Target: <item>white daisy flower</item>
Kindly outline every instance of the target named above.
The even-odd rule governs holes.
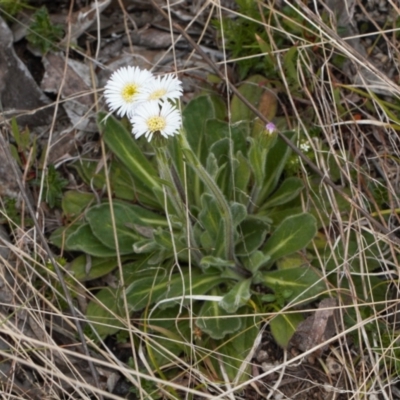
[[[138,97],[140,101],[164,101],[168,99],[173,100],[178,99],[182,94],[182,90],[181,81],[175,77],[171,73],[162,77],[158,76],[146,83],[146,87],[143,88],[143,91]]]
[[[155,101],[141,103],[135,111],[135,114],[130,119],[133,126],[132,132],[136,139],[144,135],[149,142],[150,142],[154,134],[159,134],[165,138],[178,134],[179,128],[180,130],[182,120],[180,112],[172,105],[168,101],[161,104]]]
[[[144,85],[153,80],[153,76],[149,71],[141,69],[137,67],[129,67],[123,67],[119,69],[112,74],[105,87],[105,91],[104,93],[106,101],[111,111],[116,111],[117,115],[122,117],[125,115],[132,115],[135,108],[139,103],[138,96],[143,92]]]

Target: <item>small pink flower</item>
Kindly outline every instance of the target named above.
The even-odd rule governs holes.
[[[267,124],[266,125],[266,129],[269,134],[271,134],[275,132],[276,130],[276,125],[274,123],[270,122]]]

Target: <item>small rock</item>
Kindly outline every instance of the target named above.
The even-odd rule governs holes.
[[[169,32],[151,28],[150,28],[139,31],[134,31],[130,34],[130,38],[133,44],[144,47],[148,49],[160,49],[167,48],[172,45],[171,36]],[[129,44],[128,38],[124,39],[124,44],[127,45]],[[174,41],[175,43],[178,36],[174,35]]]
[[[339,362],[331,357],[328,357],[326,361],[326,365],[328,369],[330,374],[333,375],[340,373],[342,371],[342,367]]]
[[[0,197],[5,198],[20,199],[20,189],[16,178],[13,172],[13,166],[9,163],[15,161],[10,159],[10,155],[6,153],[7,149],[3,147],[8,145],[5,139],[1,138],[0,145]],[[23,179],[22,178],[21,173],[19,178]],[[19,170],[17,167],[16,169],[18,172]]]
[[[41,83],[41,86],[44,91],[57,94],[61,89],[61,97],[66,100],[62,105],[75,128],[85,131],[96,132],[98,129],[95,116],[93,110],[94,99],[90,92],[92,92],[89,67],[84,63],[65,58],[63,54],[48,54],[44,59],[45,73]]]
[[[264,350],[260,350],[257,354],[256,356],[256,360],[260,363],[264,362],[270,358],[268,352]]]
[[[19,125],[33,127],[48,125],[51,121],[54,112],[53,107],[47,107],[50,101],[39,88],[26,66],[17,56],[13,48],[13,33],[2,18],[0,16],[0,100],[6,117],[10,118],[15,115]]]

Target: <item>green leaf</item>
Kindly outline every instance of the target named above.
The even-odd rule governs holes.
[[[78,215],[82,213],[86,208],[92,204],[95,199],[95,195],[93,193],[81,192],[72,190],[68,190],[63,194],[62,203],[62,209],[64,214],[70,217]]]
[[[109,182],[113,196],[120,199],[134,201],[152,208],[161,208],[159,203],[151,190],[138,179],[134,179],[125,165],[121,163],[118,159],[113,159],[107,165]],[[73,164],[82,179],[90,186],[103,191],[107,186],[104,168],[99,169],[99,161],[94,161],[80,160]]]
[[[193,151],[204,165],[208,153],[208,149],[204,144],[206,129],[206,124],[209,119],[217,118],[223,120],[225,117],[225,107],[220,97],[219,96],[203,95],[192,99],[187,105],[183,111],[183,124],[184,128],[187,133],[187,139]],[[218,134],[217,130],[215,133]]]
[[[148,359],[152,362],[154,368],[160,368],[174,361],[184,353],[189,354],[191,341],[190,318],[186,313],[182,314],[182,309],[178,306],[167,309],[157,309],[151,313],[151,318],[147,319],[147,314],[141,317],[146,320],[147,329],[152,333],[148,336],[144,334],[143,338],[147,346],[147,351],[149,355]],[[171,352],[176,358],[171,356]],[[156,335],[156,341],[154,339]]]
[[[103,258],[89,257],[86,255],[80,255],[73,260],[69,264],[67,268],[71,275],[73,275],[78,281],[83,282],[95,279],[102,277],[106,275],[115,269],[118,264],[116,257],[110,258]]]
[[[250,287],[251,287],[252,279],[247,279],[239,282],[234,285],[232,289],[230,289],[228,293],[224,295],[223,299],[220,301],[219,305],[227,312],[231,314],[236,312],[239,308],[247,303],[251,296]]]
[[[249,138],[251,144],[249,150],[248,159],[255,178],[256,183],[260,188],[265,180],[266,172],[265,165],[267,157],[267,149],[260,146],[258,141],[252,138]]]
[[[217,142],[221,142],[222,139],[229,139],[231,148],[228,147],[227,151],[221,153],[215,152],[216,156],[220,155],[225,156],[231,153],[236,154],[239,150],[244,154],[247,150],[247,138],[249,135],[249,125],[248,121],[242,121],[232,124],[230,124],[225,121],[215,119],[211,119],[206,122],[205,139],[205,145],[207,149],[211,149]],[[222,160],[223,164],[228,160]]]
[[[205,130],[204,145],[207,149],[211,149],[216,143],[229,139],[229,126],[227,122],[217,119],[212,119],[206,120]],[[223,163],[227,161],[224,159]],[[217,154],[219,152],[216,152],[216,156]]]
[[[176,234],[171,238],[171,232],[168,230],[163,230],[160,228],[154,232],[154,241],[164,252],[164,257],[167,258],[172,257],[174,253],[174,245],[175,243],[175,250],[178,254],[179,259],[187,261],[185,258],[187,254],[187,250],[186,241],[184,240],[182,235]],[[173,240],[175,241],[173,245]]]
[[[66,240],[67,242],[68,237],[81,227],[81,226],[86,224],[80,221],[76,222],[71,224],[63,227],[57,228],[50,236],[50,240],[49,238],[50,243],[51,243],[60,248],[65,248]]]
[[[254,75],[247,79],[238,87],[238,91],[252,104],[256,107],[258,107],[264,89],[262,84],[266,82],[266,77],[259,75]],[[231,122],[234,123],[240,121],[251,121],[256,117],[254,113],[246,107],[240,99],[234,94],[231,101]]]
[[[173,251],[173,245],[172,241],[171,234],[169,231],[158,228],[154,233],[154,242],[160,247],[168,251]]]
[[[232,192],[231,172],[230,151],[230,144],[232,147],[232,141],[227,138],[223,138],[213,144],[209,149],[210,153],[214,154],[218,167],[218,173],[213,177],[221,191],[229,198]]]
[[[255,37],[262,53],[264,53],[264,59],[270,69],[275,69],[277,64],[274,54],[275,53],[272,49],[271,44],[261,38],[258,34],[255,34]]]
[[[220,167],[219,166],[216,157],[214,153],[210,152],[207,158],[206,163],[206,169],[207,171],[214,180],[217,178],[221,171],[225,166],[227,164],[225,164]]]
[[[123,125],[113,117],[103,113],[99,113],[98,120],[99,127],[103,134],[103,138],[108,147],[121,161],[128,169],[131,174],[142,182],[146,187],[150,189],[161,202],[163,205],[162,188],[157,172],[145,156],[137,144],[131,133],[127,131]]]
[[[116,234],[118,239],[118,248],[121,254],[126,254],[133,253],[133,245],[138,241],[143,239],[143,234],[149,230],[144,231],[145,228],[164,226],[168,226],[166,219],[164,217],[154,213],[139,206],[120,202],[114,201],[112,206],[114,214]],[[90,225],[94,235],[106,246],[112,249],[116,249],[113,225],[111,216],[110,203],[103,203],[90,208],[86,213],[86,218]]]
[[[115,272],[117,279],[121,279],[119,274],[122,272],[123,276],[123,280],[126,286],[127,287],[136,280],[141,277],[148,277],[152,276],[157,273],[157,269],[153,265],[149,264],[149,260],[151,257],[151,253],[150,255],[146,254],[147,255],[140,255],[131,262],[124,263],[124,264],[121,272],[118,268]]]
[[[224,258],[234,260],[234,233],[235,235],[232,219],[231,210],[225,197],[216,183],[205,169],[191,149],[184,135],[179,136],[183,151],[188,163],[196,173],[197,177],[199,177],[207,188],[212,194],[211,198],[219,211],[220,221],[218,234],[215,247],[214,255],[219,256],[223,254]],[[207,198],[203,195],[201,199],[207,203]],[[212,204],[211,200],[209,203]]]
[[[251,168],[250,164],[247,159],[241,152],[238,152],[235,159],[237,161],[236,166],[234,173],[235,195],[237,201],[243,204],[247,205],[249,198],[247,193],[250,180],[251,172]]]
[[[266,265],[270,260],[270,256],[264,254],[264,253],[260,251],[256,251],[252,253],[250,257],[245,257],[243,261],[243,263],[245,267],[248,271],[252,272],[253,275],[261,268]]]
[[[270,323],[271,332],[276,342],[283,348],[287,348],[288,345],[291,338],[295,332],[297,327],[304,319],[300,313],[284,313],[282,312],[272,319]]]
[[[11,120],[11,132],[19,149],[24,150],[26,149],[26,143],[22,140],[21,135],[20,129],[19,129],[17,121],[15,117],[12,117]]]
[[[20,157],[20,155],[16,147],[12,144],[9,145],[11,154],[13,158],[22,169],[24,167]]]
[[[151,256],[148,261],[148,264],[153,268],[160,265],[165,262],[168,261],[169,258],[171,258],[171,254],[168,254],[166,250],[161,249],[161,250],[153,252]]]
[[[263,248],[263,252],[271,257],[271,262],[300,250],[307,246],[309,242],[313,239],[317,232],[317,225],[315,217],[307,213],[304,213],[295,215],[285,218],[272,234]]]
[[[251,374],[251,352],[260,330],[258,325],[259,319],[253,316],[251,317],[241,317],[241,323],[242,325],[240,331],[227,336],[222,340],[218,340],[215,345],[219,356],[216,368],[220,368],[221,362],[228,377],[233,384],[246,382]],[[243,307],[241,314],[251,314],[255,311],[249,309],[248,307]]]
[[[87,254],[97,257],[112,257],[116,255],[115,250],[108,248],[94,236],[89,224],[77,223],[79,224],[74,224],[68,227],[64,227],[56,230],[50,237],[50,241],[57,246],[66,250],[73,251],[81,251]]]
[[[266,215],[270,220],[271,226],[271,230],[276,229],[283,220],[290,217],[294,215],[301,214],[303,213],[304,207],[300,204],[295,206],[291,204],[289,208],[283,207],[281,208],[279,207],[267,210]],[[257,217],[264,215],[264,210],[262,212],[257,214]]]
[[[233,267],[235,266],[235,262],[222,259],[217,257],[210,256],[206,256],[201,259],[201,261],[200,265],[204,268],[206,269],[210,267],[216,267],[222,270],[223,269],[227,267]]]
[[[298,178],[294,177],[290,177],[283,181],[282,183],[273,195],[269,197],[267,201],[263,205],[263,209],[271,208],[285,204],[297,197],[301,191],[304,187],[303,181]]]
[[[273,192],[277,186],[281,178],[282,173],[285,166],[292,151],[290,147],[278,136],[275,143],[268,151],[267,158],[265,164],[265,173],[266,179],[262,183],[262,189],[256,200],[258,206],[262,208],[263,205],[269,194]],[[292,132],[285,132],[284,135],[292,141],[296,134]]]
[[[84,224],[68,237],[65,248],[68,250],[81,251],[90,255],[98,257],[110,257],[116,255],[115,249],[110,249],[97,239],[90,227],[89,224]]]
[[[269,225],[263,221],[258,219],[251,216],[241,223],[239,229],[238,229],[240,236],[238,243],[237,243],[235,251],[238,256],[248,256],[258,249],[264,243],[266,236],[269,231]]]
[[[299,267],[295,268],[265,272],[261,274],[261,282],[266,286],[272,289],[276,293],[282,293],[285,291],[291,295],[285,297],[288,302],[294,300],[297,302],[310,299],[316,296],[320,295],[326,291],[326,285],[319,275],[310,267]]]
[[[224,309],[219,306],[218,302],[214,301],[206,301],[201,308],[198,318],[196,320],[196,325],[204,332],[214,339],[223,339],[227,334],[234,333],[240,330],[242,323],[241,318],[239,317],[228,314]]]
[[[299,267],[303,267],[306,261],[304,255],[298,253],[294,253],[290,255],[283,257],[276,261],[276,265],[279,270],[286,269],[296,268]]]
[[[166,148],[170,156],[170,160],[172,164],[171,168],[171,172],[176,175],[175,179],[180,180],[180,182],[184,182],[186,177],[187,172],[182,151],[179,140],[168,140]]]
[[[261,301],[267,303],[272,303],[276,301],[277,299],[277,298],[274,294],[270,293],[271,294],[268,294],[261,296]]]
[[[285,75],[290,82],[294,87],[296,90],[299,84],[298,81],[298,69],[297,60],[298,50],[297,46],[292,46],[286,53],[283,58],[283,65],[286,73]]]
[[[105,288],[97,293],[94,299],[89,302],[86,313],[87,320],[94,326],[101,338],[104,338],[117,332],[123,327],[122,322],[115,316],[120,316],[117,304],[117,289]]]
[[[155,265],[159,265],[168,259],[173,258],[176,251],[179,260],[183,262],[188,262],[188,249],[186,245],[186,241],[183,237],[183,233],[174,234],[172,238],[170,230],[158,228],[158,229],[154,231],[154,237],[152,243],[149,240],[147,243],[142,241],[138,242],[134,245],[135,253],[137,250],[141,253],[145,252],[153,252],[152,256],[149,260],[149,264]]]
[[[186,133],[187,139],[191,149],[202,165],[205,166],[209,151],[205,144],[206,128],[207,120],[217,118],[223,120],[225,117],[225,106],[222,102],[219,96],[204,95],[195,98],[189,102],[183,111],[182,116],[184,129]],[[201,195],[204,191],[203,187],[203,183],[195,170],[188,169],[187,174],[187,181],[191,183],[192,190],[188,192],[189,198],[188,204],[198,205]]]
[[[199,220],[205,232],[201,235],[201,244],[207,251],[212,252],[214,256],[224,256],[224,249],[225,241],[223,235],[223,221],[221,218],[221,214],[216,200],[211,194],[205,193],[201,196],[202,209],[199,215]]]
[[[200,237],[200,241],[202,248],[206,250],[214,256],[214,257],[226,259],[227,258],[226,243],[225,239],[226,237],[226,233],[224,221],[220,220],[218,227],[218,231],[214,239],[208,231],[204,232]]]
[[[203,274],[199,271],[194,271],[190,274],[185,270],[182,274],[166,275],[157,275],[155,269],[151,276],[142,277],[139,272],[137,278],[126,288],[126,298],[129,306],[132,311],[137,311],[142,309],[148,305],[164,300],[191,294],[196,295],[201,295],[205,294],[210,290],[224,281],[219,274]],[[182,300],[177,300],[164,303],[164,307],[170,307]]]
[[[27,33],[26,38],[31,45],[36,48],[39,49],[42,54],[46,54],[48,51],[56,49],[56,44],[62,39],[64,31],[62,26],[51,21],[46,7],[42,6],[35,11],[32,17],[32,19]]]
[[[236,227],[245,219],[247,215],[247,211],[246,207],[242,204],[234,202],[232,202],[230,206],[231,210],[231,211],[233,226]]]
[[[137,254],[146,253],[151,253],[157,250],[159,250],[159,245],[152,239],[144,239],[137,242],[133,245],[134,252]]]

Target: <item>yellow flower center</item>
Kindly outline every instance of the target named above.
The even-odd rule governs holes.
[[[154,116],[147,119],[147,125],[150,131],[154,132],[163,130],[166,126],[166,119],[160,116]]]
[[[125,102],[132,102],[134,97],[137,93],[138,92],[137,88],[138,89],[137,85],[133,84],[134,83],[129,83],[123,87],[121,94]]]
[[[167,93],[165,89],[160,89],[151,93],[149,97],[149,100],[156,100],[160,98]]]

